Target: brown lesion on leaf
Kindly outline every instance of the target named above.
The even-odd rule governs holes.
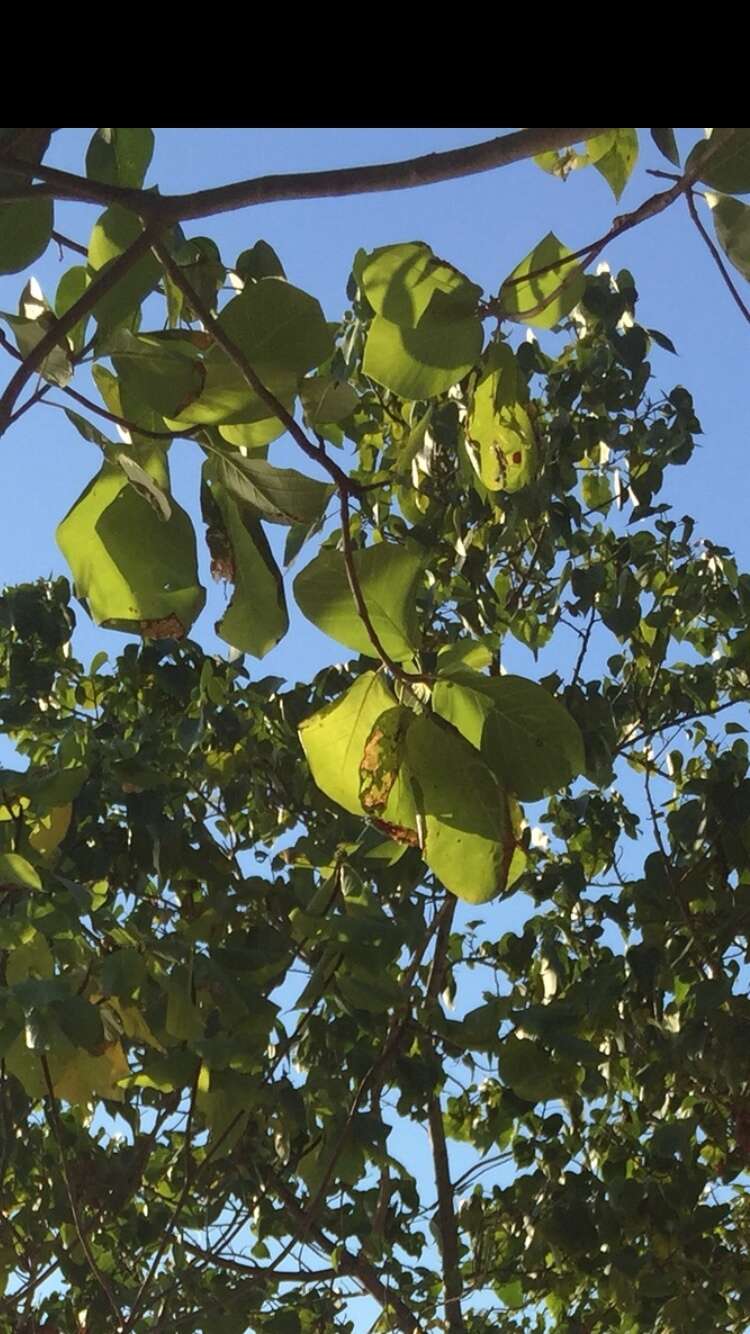
[[[212,578],[217,582],[221,581],[235,583],[236,571],[232,547],[225,530],[217,525],[213,524],[206,529],[206,540],[211,560],[210,567]]]
[[[409,715],[399,706],[388,709],[380,715],[368,736],[360,763],[360,799],[363,809],[370,815],[383,812],[387,805],[390,794],[398,776],[401,762],[401,746],[409,721]]]
[[[409,846],[420,847],[419,838],[417,832],[408,828],[390,823],[384,820],[376,818],[373,822],[377,828],[399,843],[405,844]]]
[[[156,640],[169,638],[182,639],[186,632],[185,627],[176,614],[172,613],[168,616],[160,619],[150,620],[140,620],[139,629],[143,637]]]

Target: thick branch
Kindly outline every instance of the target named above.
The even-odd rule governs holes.
[[[553,151],[604,133],[600,128],[535,128],[519,130],[475,145],[386,164],[252,178],[227,185],[186,194],[159,196],[151,192],[104,185],[45,165],[33,167],[35,178],[47,184],[54,196],[107,206],[116,202],[146,217],[172,221],[195,219],[243,208],[275,202],[348,196],[413,188],[490,171],[547,151]],[[1,169],[24,178],[29,176],[29,164],[11,155],[0,154]]]
[[[460,1262],[458,1230],[453,1201],[453,1188],[451,1183],[448,1153],[439,1096],[435,1094],[430,1099],[428,1109],[428,1119],[438,1202],[437,1207],[437,1221],[442,1264],[446,1323],[449,1334],[466,1334],[460,1303],[463,1290]]]

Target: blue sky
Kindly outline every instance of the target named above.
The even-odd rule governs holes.
[[[608,230],[614,214],[628,212],[665,184],[645,175],[643,167],[667,167],[645,131],[637,170],[618,206],[604,180],[592,168],[575,174],[563,185],[526,161],[488,174],[402,192],[265,206],[186,225],[187,235],[211,235],[229,266],[240,252],[262,237],[278,251],[290,280],[319,299],[329,319],[337,319],[346,307],[345,285],[356,249],[421,239],[490,293],[549,229],[574,250]],[[670,335],[680,356],[654,351],[652,358],[657,385],[666,390],[681,382],[693,393],[704,433],[690,465],[669,475],[664,497],[673,503],[676,517],[689,512],[697,518],[697,534],[734,548],[741,568],[750,566],[750,545],[745,478],[750,396],[747,330],[682,203],[613,242],[604,255],[614,272],[623,265],[633,271],[640,293],[639,322]],[[499,127],[468,129],[157,129],[155,157],[147,179],[166,193],[202,188],[253,175],[382,162],[476,142],[503,132]],[[54,540],[54,528],[99,466],[98,452],[76,435],[61,412],[41,406],[27,414],[0,442],[3,526],[0,530],[0,583],[12,583],[67,571]],[[262,663],[247,662],[252,673],[301,678],[346,653],[295,614],[290,599],[291,633]],[[197,507],[200,451],[187,441],[177,441],[170,454],[176,497],[194,517],[201,550],[203,532]],[[201,551],[202,581],[209,591],[209,604],[191,634],[209,650],[226,652],[211,628],[222,611],[225,593],[211,583],[205,551]],[[97,630],[79,608],[76,653],[86,662],[102,647],[114,658],[128,640],[117,632]],[[80,173],[91,129],[56,133],[48,162]],[[63,203],[57,207],[56,227],[85,244],[99,209]],[[70,257],[60,263],[56,245],[31,270],[50,300]],[[14,313],[26,274],[0,279],[0,308]],[[518,908],[512,901],[493,907],[493,927],[501,932],[518,921]],[[508,661],[513,670],[535,675],[532,656],[515,644]],[[271,448],[272,460],[306,467],[284,440]],[[357,1330],[365,1331],[375,1315],[368,1300],[357,1303]],[[700,129],[678,132],[684,152],[704,132]],[[415,1139],[395,1145],[395,1153],[421,1156]],[[13,371],[10,359],[0,354],[4,379]],[[455,1154],[456,1172],[467,1165],[464,1152]],[[481,999],[475,991],[466,1008]]]

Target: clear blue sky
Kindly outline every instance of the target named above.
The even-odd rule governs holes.
[[[329,319],[337,319],[346,306],[345,285],[356,249],[421,239],[490,292],[550,228],[573,249],[606,232],[615,213],[627,212],[664,184],[644,175],[643,168],[668,166],[643,131],[640,162],[619,206],[602,178],[591,169],[573,175],[564,185],[526,162],[480,176],[404,192],[272,205],[187,225],[187,235],[207,234],[217,241],[227,265],[260,237],[277,249],[290,280],[319,298]],[[747,522],[746,463],[750,392],[747,370],[750,335],[681,203],[613,243],[605,255],[613,271],[624,266],[633,271],[641,296],[639,320],[670,335],[680,356],[653,351],[656,382],[667,391],[680,382],[692,392],[705,433],[689,466],[670,475],[663,499],[673,502],[677,516],[689,511],[698,519],[697,533],[734,548],[741,566],[750,567],[750,528]],[[156,154],[147,180],[165,192],[186,191],[254,175],[381,162],[472,143],[504,131],[494,127],[471,129],[157,129]],[[27,414],[0,442],[3,526],[0,532],[0,584],[67,572],[53,537],[57,523],[99,466],[98,452],[74,433],[61,412],[41,407]],[[208,606],[191,633],[207,648],[224,653],[227,648],[214,636],[213,623],[221,613],[225,593],[210,582],[197,501],[201,452],[189,442],[176,442],[171,452],[174,491],[196,522]],[[293,628],[285,641],[251,671],[300,678],[346,653],[295,614],[290,602]],[[76,652],[85,662],[102,647],[114,658],[128,640],[117,632],[97,630],[79,608]],[[80,173],[91,129],[56,133],[47,161]],[[55,214],[58,229],[85,244],[98,209],[62,203]],[[69,258],[61,263],[55,246],[31,269],[50,300]],[[0,308],[14,312],[25,275],[0,279]],[[506,930],[519,919],[513,899],[492,908],[494,930]],[[512,669],[534,675],[532,656],[514,644]],[[270,451],[273,460],[303,466],[283,440]],[[357,1332],[366,1330],[375,1313],[365,1301],[356,1304]],[[400,1154],[422,1156],[416,1141],[393,1146]],[[703,130],[679,132],[685,151]],[[467,1166],[467,1154],[452,1150],[455,1172]],[[0,353],[5,381],[13,367]]]

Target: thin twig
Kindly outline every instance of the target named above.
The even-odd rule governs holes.
[[[99,1268],[90,1246],[86,1229],[83,1224],[76,1197],[69,1174],[63,1132],[59,1117],[56,1098],[46,1055],[42,1054],[40,1059],[48,1098],[48,1122],[59,1152],[62,1177],[76,1233],[91,1273],[103,1291],[117,1320],[117,1329],[121,1327],[122,1315],[107,1278]]]
[[[191,1135],[201,1066],[198,1062],[191,1089],[184,1138],[184,1158],[185,1162],[183,1186],[159,1245],[131,1306],[128,1318],[123,1328],[123,1334],[127,1334],[131,1330],[148,1294],[149,1288],[170,1242],[193,1184],[191,1168]]]
[[[54,229],[51,233],[51,239],[55,241],[61,248],[66,248],[88,259],[88,251],[87,247],[69,238]]]
[[[423,1328],[414,1314],[400,1297],[383,1283],[376,1269],[364,1256],[361,1251],[355,1256],[344,1247],[339,1250],[337,1268],[340,1275],[354,1277],[396,1322],[395,1327],[405,1334],[422,1334]],[[282,1201],[292,1222],[297,1229],[308,1228],[306,1213],[292,1192],[283,1181],[268,1169],[266,1169],[269,1185]],[[335,1243],[314,1223],[308,1227],[317,1244],[330,1254],[335,1249]]]
[[[691,189],[685,196],[687,205],[691,218],[703,240],[708,248],[733,298],[745,319],[750,323],[750,310],[741,297],[732,277],[725,264],[718,249],[703,224],[695,205],[694,194]]]
[[[294,1271],[285,1271],[269,1270],[267,1266],[254,1265],[238,1260],[233,1257],[219,1255],[186,1241],[183,1245],[187,1251],[201,1258],[245,1276],[254,1276],[259,1278],[270,1277],[279,1282],[313,1283],[323,1281],[329,1281],[337,1276],[337,1270],[328,1267],[317,1271],[298,1270]]]
[[[204,428],[200,426],[187,427],[179,431],[161,431],[145,428],[125,418],[98,405],[92,400],[70,386],[64,386],[60,391],[72,398],[90,411],[130,432],[151,439],[168,442],[180,438],[191,438]],[[47,400],[46,405],[64,410],[64,405]]]
[[[0,399],[0,436],[4,433],[10,422],[16,401],[28,380],[84,315],[88,314],[105,294],[113,289],[143,255],[147,253],[162,227],[162,223],[154,222],[148,225],[127,250],[102,271],[81,296],[54,324],[22,362],[8,383]]]

